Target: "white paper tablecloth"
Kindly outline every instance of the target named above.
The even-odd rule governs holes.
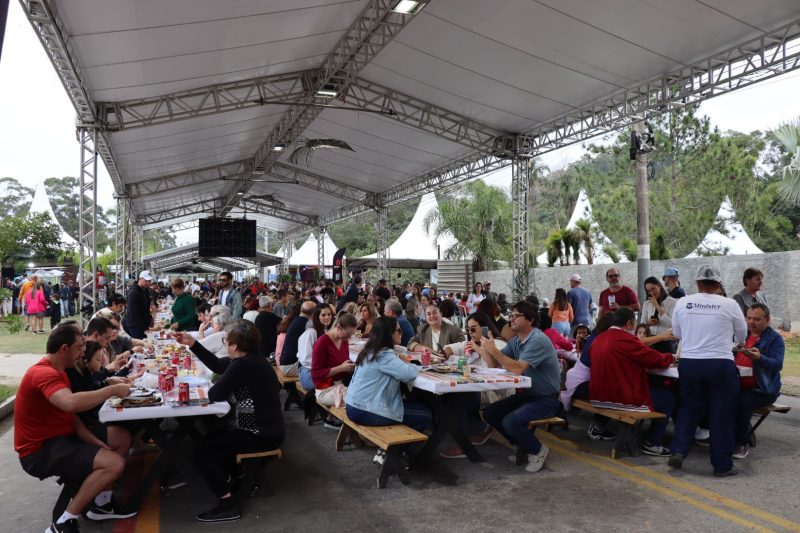
[[[226,415],[230,410],[230,404],[226,402],[217,403],[213,403],[203,406],[188,406],[172,407],[165,402],[160,405],[155,406],[128,408],[113,408],[107,400],[101,408],[99,412],[99,420],[104,423],[113,422],[172,417],[215,415],[220,417]]]
[[[439,394],[466,392],[480,392],[494,390],[525,388],[530,388],[532,384],[529,377],[507,373],[488,376],[477,372],[474,373],[486,377],[488,381],[479,383],[455,383],[450,375],[423,371],[412,383],[413,387]]]
[[[663,369],[648,369],[648,373],[675,379],[679,378],[678,365],[672,365],[668,367]],[[747,367],[737,366],[740,376],[744,377],[748,377],[753,376],[752,367]]]

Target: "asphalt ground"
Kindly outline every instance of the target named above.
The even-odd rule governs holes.
[[[713,478],[706,448],[694,447],[681,472],[670,470],[665,459],[643,456],[610,460],[610,443],[590,441],[584,433],[591,417],[576,412],[569,416],[571,429],[541,436],[551,450],[543,470],[531,475],[508,461],[509,449],[493,441],[480,448],[484,463],[443,459],[438,463],[457,477],[454,485],[445,483],[436,472],[413,472],[409,487],[391,477],[387,489],[376,489],[377,467],[372,464],[373,449],[334,451],[335,433],[318,423],[309,428],[296,407],[286,413],[287,433],[282,459],[269,461],[265,472],[273,495],[260,494],[243,501],[243,518],[236,523],[204,524],[194,521],[194,515],[213,506],[214,498],[197,475],[188,477],[188,485],[167,494],[153,489],[137,518],[109,523],[92,523],[82,519],[83,532],[221,532],[397,531],[477,532],[482,531],[717,531],[800,531],[799,473],[800,400],[782,396],[779,402],[794,406],[789,414],[772,414],[758,430],[758,444],[746,459],[735,461],[742,473],[732,478]],[[59,490],[53,478],[41,481],[23,473],[13,449],[13,430],[9,418],[0,425],[0,515],[3,519],[2,532],[44,532]],[[130,486],[155,455],[131,457],[120,491]]]

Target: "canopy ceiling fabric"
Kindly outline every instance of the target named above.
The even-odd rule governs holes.
[[[119,177],[112,173],[118,195],[130,198],[134,221],[142,227],[166,226],[223,212],[232,216],[260,217],[258,223],[275,231],[292,231],[321,215],[397,188],[475,154],[491,154],[491,141],[499,135],[531,132],[571,112],[587,108],[620,92],[688,66],[800,19],[800,4],[794,0],[665,0],[658,2],[627,0],[460,0],[431,0],[414,16],[392,15],[373,32],[383,34],[380,44],[352,56],[343,71],[366,56],[344,97],[325,102],[342,107],[379,106],[382,97],[416,104],[418,124],[400,107],[396,116],[326,108],[290,135],[344,139],[356,152],[321,151],[313,156],[310,167],[298,170],[353,187],[346,193],[296,183],[285,176],[298,171],[287,164],[287,150],[262,174],[248,175],[283,183],[237,183],[221,179],[225,169],[215,167],[250,160],[266,147],[293,108],[273,102],[307,99],[311,80],[347,35],[361,31],[356,19],[393,3],[389,0],[241,0],[235,3],[186,0],[73,0],[66,2],[36,0],[56,15],[86,96],[109,122],[104,134]],[[259,77],[265,81],[235,102],[228,96]],[[145,103],[146,99],[192,90],[179,99]],[[214,97],[214,111],[192,112],[186,105],[202,106]],[[272,195],[269,205],[245,202],[254,195]],[[36,28],[35,2],[21,0]],[[243,207],[225,210],[239,190],[245,192],[235,203]],[[126,105],[140,114],[124,116],[116,111]],[[210,93],[203,88],[222,84],[227,92]],[[188,172],[196,172],[190,186],[182,181]],[[167,108],[177,119],[161,120]],[[74,103],[83,96],[68,88]]]

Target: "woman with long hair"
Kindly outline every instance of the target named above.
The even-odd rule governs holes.
[[[507,320],[502,316],[500,307],[496,301],[487,298],[480,302],[477,307],[476,312],[489,316],[500,333],[499,337],[507,341],[511,340],[514,334]],[[498,338],[497,334],[494,338]]]
[[[298,350],[297,357],[300,365],[299,374],[300,383],[306,390],[310,390],[314,389],[314,385],[311,372],[312,366],[312,356],[314,345],[319,337],[326,333],[334,322],[334,315],[329,304],[319,304],[314,311],[311,321],[313,327],[310,327],[303,332],[298,340]]]
[[[672,328],[671,317],[677,300],[671,297],[657,278],[650,276],[644,282],[644,287],[648,297],[647,301],[642,305],[641,314],[641,322],[649,326],[652,335],[658,335]]]
[[[368,336],[373,326],[374,322],[379,316],[377,309],[372,303],[366,302],[359,307],[360,319],[355,329],[363,336]]]
[[[349,346],[348,341],[356,329],[356,318],[351,314],[345,314],[338,317],[332,327],[316,341],[313,348],[311,373],[318,403],[328,406],[341,406],[347,390],[347,385],[355,367],[349,358]]]
[[[555,294],[553,302],[549,307],[548,315],[552,321],[552,327],[563,336],[566,337],[570,334],[570,325],[574,319],[574,312],[572,306],[568,301],[566,291],[562,288],[557,288]]]
[[[473,286],[472,292],[470,292],[466,302],[467,312],[471,314],[477,310],[477,305],[487,297],[483,293],[483,287],[482,283],[476,282]]]
[[[25,295],[26,310],[26,314],[32,318],[31,323],[31,327],[32,333],[37,334],[45,333],[43,329],[43,319],[48,303],[44,293],[43,281],[39,279]]]
[[[429,426],[432,420],[432,413],[426,406],[403,399],[399,383],[410,383],[417,377],[419,370],[417,366],[407,363],[398,357],[393,348],[401,339],[401,330],[396,319],[392,317],[380,317],[375,322],[365,346],[356,358],[354,373],[349,386],[346,398],[346,411],[349,418],[356,423],[369,426],[383,426],[401,423],[421,432]],[[384,451],[379,451],[373,460],[378,463],[383,463]]]

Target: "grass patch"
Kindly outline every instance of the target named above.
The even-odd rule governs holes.
[[[0,384],[0,404],[10,397],[14,395],[17,389],[17,386],[4,385]]]
[[[12,335],[9,331],[9,323],[5,320],[0,320],[0,353],[7,353],[11,354],[28,353],[45,354],[46,341],[50,330],[49,325],[49,319],[45,319],[44,329],[46,334],[33,334],[29,331],[27,332],[23,331]]]
[[[800,335],[793,335],[784,337],[785,344],[784,365],[780,376],[791,377],[800,377]]]

